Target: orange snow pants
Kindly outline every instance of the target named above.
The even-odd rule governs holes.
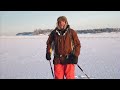
[[[54,67],[54,71],[55,79],[64,79],[64,75],[66,78],[67,79],[75,79],[75,65],[73,64],[65,64],[67,65],[59,64],[55,64]]]

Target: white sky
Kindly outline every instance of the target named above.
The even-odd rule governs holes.
[[[71,27],[71,28],[76,29],[85,29],[102,28],[120,28],[120,11],[0,11],[0,35],[5,34],[9,34],[13,35],[20,32],[30,32],[40,28],[43,29],[54,29],[56,25],[56,21],[59,16],[66,16]]]

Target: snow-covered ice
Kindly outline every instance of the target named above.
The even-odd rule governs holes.
[[[39,36],[1,36],[0,39],[0,78],[3,79],[51,79],[53,78],[52,75],[49,62],[47,61],[45,57],[46,49],[46,41],[48,37],[47,35],[41,35]],[[91,77],[93,78],[100,79],[120,79],[120,33],[105,33],[101,34],[80,34],[78,35],[81,42],[82,47],[81,48],[81,54],[79,57],[79,61],[78,63],[86,74]],[[76,65],[76,76],[84,76],[84,73],[80,71],[80,70]]]

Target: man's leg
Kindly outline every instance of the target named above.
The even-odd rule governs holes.
[[[55,79],[64,79],[64,65],[60,64],[55,64],[54,67],[54,71]]]
[[[65,67],[65,75],[66,79],[75,79],[75,65],[73,64],[66,64]]]

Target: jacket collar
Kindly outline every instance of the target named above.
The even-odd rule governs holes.
[[[57,34],[60,36],[62,36],[60,35],[64,36],[70,28],[70,26],[68,24],[64,30],[57,29],[59,28],[57,26],[56,29],[55,29]]]

